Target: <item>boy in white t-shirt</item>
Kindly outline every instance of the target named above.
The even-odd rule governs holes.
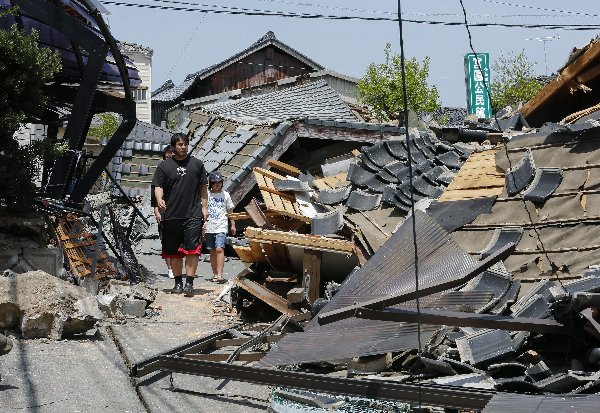
[[[233,211],[233,203],[229,193],[223,190],[223,177],[218,171],[214,171],[209,174],[209,187],[207,203],[208,205],[208,218],[204,224],[203,230],[205,238],[205,245],[210,251],[210,261],[213,273],[213,277],[210,281],[221,283],[227,282],[223,277],[223,273],[225,258],[224,251],[225,241],[229,228],[233,236],[236,232],[235,223],[232,219],[229,227],[229,216]]]

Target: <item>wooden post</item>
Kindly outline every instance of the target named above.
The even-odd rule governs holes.
[[[304,249],[303,270],[302,286],[307,294],[307,300],[311,305],[318,298],[320,297],[320,280],[321,258],[321,251],[308,249]]]

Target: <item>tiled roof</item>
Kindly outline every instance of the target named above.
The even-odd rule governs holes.
[[[156,96],[160,95],[162,93],[175,87],[174,83],[171,79],[167,79],[165,82],[154,91],[152,93],[152,100],[156,100]]]
[[[284,120],[314,117],[324,120],[325,119],[352,122],[356,122],[357,118],[339,96],[324,80],[321,80],[262,95],[245,98],[237,100],[211,104],[203,107],[204,111],[232,119],[242,120],[251,123],[271,123]]]
[[[528,160],[527,181],[517,176],[512,180],[505,177],[502,192],[496,200],[489,213],[480,215],[471,223],[452,233],[454,240],[466,250],[475,255],[482,254],[493,239],[498,228],[521,227],[524,235],[518,240],[515,252],[504,261],[508,271],[512,272],[515,278],[530,281],[548,278],[562,277],[567,279],[581,276],[589,266],[600,264],[600,246],[596,241],[600,235],[599,224],[600,195],[597,190],[600,186],[600,128],[589,124],[569,125],[547,124],[543,130],[514,137],[507,145],[507,150],[501,149],[495,154],[495,168],[500,173],[512,170],[518,175],[520,161]],[[530,202],[528,195],[537,191],[542,195],[533,198],[537,203]],[[551,171],[554,175],[542,181],[542,171]],[[510,184],[519,180],[525,184],[514,187]],[[539,179],[529,179],[532,173],[532,167]],[[473,176],[468,182],[475,184]],[[480,180],[489,182],[488,176]]]
[[[141,121],[137,121],[136,124],[127,138],[127,141],[140,142],[149,142],[154,143],[169,144],[171,137],[173,133],[170,131],[159,126],[146,122]]]
[[[153,100],[167,102],[176,100],[191,87],[193,83],[197,80],[203,79],[251,54],[260,49],[272,45],[291,55],[305,64],[316,70],[322,70],[323,67],[306,56],[294,49],[278,40],[273,32],[269,31],[254,43],[246,49],[219,63],[194,73],[187,75],[184,81],[179,85],[157,93],[153,96]]]
[[[108,167],[112,175],[121,186],[128,196],[134,198],[142,196],[149,190],[151,181],[156,167],[162,160],[162,152],[169,143],[172,136],[172,132],[147,122],[137,121],[134,127],[122,145],[117,151]],[[112,192],[117,196],[122,196],[115,187]]]

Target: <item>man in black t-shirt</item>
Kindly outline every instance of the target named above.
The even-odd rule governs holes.
[[[203,163],[196,158],[188,155],[189,139],[185,134],[177,133],[170,138],[174,153],[173,157],[162,161],[156,169],[153,180],[154,191],[157,205],[163,214],[163,223],[162,258],[171,258],[171,266],[175,280],[175,286],[171,292],[178,294],[183,292],[185,296],[194,296],[193,283],[201,251],[201,240],[202,216],[205,220],[208,214],[207,201],[207,177]],[[183,288],[182,272],[183,268],[183,257],[185,257],[186,284]]]

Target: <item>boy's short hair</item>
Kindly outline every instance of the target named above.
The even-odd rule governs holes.
[[[170,145],[173,147],[175,147],[178,141],[182,140],[187,144],[189,144],[189,138],[186,134],[180,133],[174,133],[171,138]]]

